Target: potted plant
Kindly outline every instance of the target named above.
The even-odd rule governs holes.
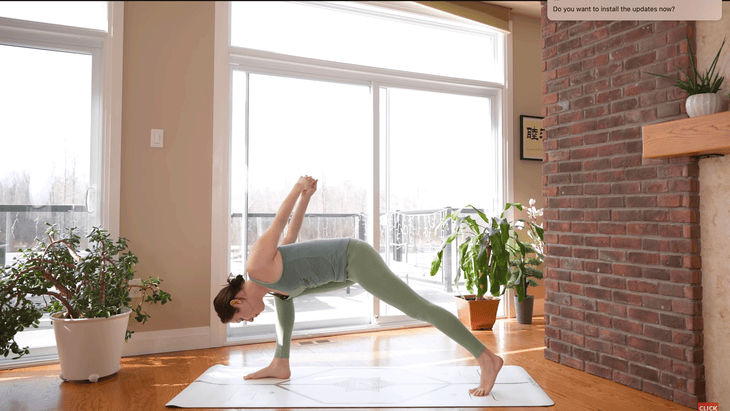
[[[534,280],[543,278],[541,266],[544,259],[543,249],[544,251],[543,230],[541,226],[537,224],[537,219],[543,215],[543,209],[535,209],[535,199],[530,199],[527,210],[529,221],[519,220],[516,226],[526,228],[530,241],[522,242],[516,232],[514,236],[514,243],[511,247],[512,257],[510,261],[511,277],[508,287],[516,291],[514,298],[517,323],[532,324],[534,302],[534,296],[527,294],[529,285],[536,287],[540,285]]]
[[[58,234],[54,225],[48,224],[48,243],[36,238],[36,247],[20,251],[22,256],[0,271],[0,319],[3,325],[0,335],[0,351],[6,358],[12,351],[18,358],[29,353],[28,347],[21,348],[15,340],[15,334],[31,326],[37,327],[43,312],[51,312],[61,368],[61,378],[65,380],[96,380],[119,371],[123,343],[133,334],[127,328],[129,315],[134,312],[136,321],[144,323],[150,316],[141,309],[144,302],[165,304],[172,297],[158,287],[162,279],[149,277],[138,285],[129,284],[135,275],[134,268],[139,259],[127,249],[127,241],[124,237],[112,242],[107,231],[95,227],[88,236],[89,248],[79,252],[81,240],[72,227],[65,238],[57,239]],[[141,291],[142,299],[133,307],[129,291],[135,287]],[[30,299],[42,295],[45,304],[37,304]]]
[[[685,105],[687,113],[690,117],[697,117],[717,113],[721,111],[723,102],[721,96],[717,94],[725,78],[720,76],[715,71],[725,41],[724,40],[713,62],[704,74],[699,73],[696,66],[696,60],[691,48],[689,36],[687,40],[691,73],[691,76],[678,67],[674,66],[684,75],[685,79],[674,79],[664,75],[653,73],[647,73],[661,77],[676,80],[675,86],[687,92],[689,96],[686,101]]]
[[[441,225],[451,221],[455,222],[455,227],[444,243],[432,262],[430,273],[433,277],[441,267],[444,249],[458,238],[463,237],[463,241],[458,247],[457,256],[461,271],[456,275],[454,281],[457,286],[463,274],[467,290],[472,294],[466,296],[459,294],[456,298],[458,316],[465,325],[473,330],[483,329],[491,330],[496,320],[496,314],[500,299],[495,297],[502,295],[510,282],[510,242],[513,238],[515,226],[505,218],[505,212],[512,206],[522,211],[522,205],[513,203],[507,203],[504,210],[499,217],[488,218],[484,213],[470,205],[445,217]],[[481,226],[472,216],[463,216],[462,211],[467,208],[473,209],[483,222]],[[490,295],[485,298],[488,290]]]

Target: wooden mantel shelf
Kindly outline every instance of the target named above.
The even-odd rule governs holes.
[[[643,157],[648,158],[664,158],[709,155],[723,155],[730,154],[730,112],[722,112],[715,114],[692,118],[688,118],[650,125],[642,127],[643,135]]]

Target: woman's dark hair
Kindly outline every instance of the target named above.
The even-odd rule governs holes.
[[[236,308],[230,305],[230,303],[240,291],[245,281],[242,275],[239,275],[234,278],[228,278],[228,285],[223,287],[215,298],[213,304],[216,311],[222,323],[226,323],[230,321],[236,312]]]

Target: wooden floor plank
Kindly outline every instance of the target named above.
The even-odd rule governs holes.
[[[176,352],[123,358],[121,371],[96,383],[62,382],[59,378],[60,368],[58,364],[0,371],[0,410],[25,411],[144,411],[169,410],[164,405],[210,367],[216,364],[252,367],[267,366],[273,354],[274,343],[265,343]],[[507,365],[522,366],[556,403],[550,410],[692,410],[660,398],[544,359],[544,322],[536,317],[533,325],[521,325],[512,320],[499,320],[492,331],[478,331],[474,334],[490,349],[503,357]],[[406,329],[297,340],[292,343],[291,367],[303,366],[477,366],[476,362],[468,352],[432,327]],[[527,408],[508,408],[513,411]]]

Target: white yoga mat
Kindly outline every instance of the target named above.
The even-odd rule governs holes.
[[[480,379],[478,367],[456,366],[451,367],[441,366],[426,368],[352,367],[343,368],[321,367],[293,367],[291,379],[274,379],[244,380],[243,376],[257,369],[216,365],[210,368],[168,403],[167,407],[196,408],[295,408],[454,407],[523,407],[550,406],[555,404],[523,368],[516,366],[504,366],[498,375],[495,385],[490,395],[485,397],[470,396],[468,389],[477,387]]]

